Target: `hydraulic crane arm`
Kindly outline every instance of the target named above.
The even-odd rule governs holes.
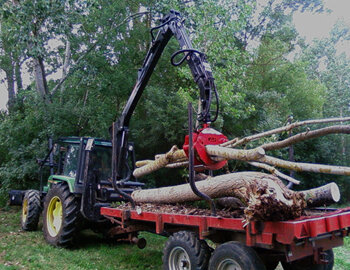
[[[212,99],[212,95],[214,92],[218,108],[218,98],[211,69],[204,54],[194,49],[190,40],[183,26],[183,19],[177,11],[171,11],[161,21],[161,25],[151,29],[152,39],[152,44],[146,56],[142,67],[139,69],[137,81],[118,121],[113,123],[112,130],[113,155],[112,158],[112,177],[116,188],[125,181],[130,179],[131,172],[125,172],[128,149],[128,131],[130,119],[143,92],[164,49],[173,35],[178,41],[181,49],[172,55],[171,60],[172,64],[176,66],[181,64],[186,60],[191,70],[193,77],[199,88],[200,94],[201,109],[197,119],[204,124],[216,121],[217,116],[217,112],[213,120],[210,115],[210,107]],[[174,63],[175,56],[183,52],[184,56],[179,62]],[[153,31],[159,29],[156,38],[153,38]]]

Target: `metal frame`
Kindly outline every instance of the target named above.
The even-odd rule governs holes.
[[[243,226],[243,218],[226,218],[206,216],[173,214],[137,211],[133,210],[124,210],[113,208],[101,207],[101,215],[119,220],[119,225],[123,228],[128,228],[128,226],[138,226],[142,225],[147,227],[142,229],[159,234],[166,234],[166,232],[172,232],[186,229],[198,232],[200,239],[209,239],[219,233],[225,234],[225,241],[229,241],[236,238],[248,246],[264,249],[273,254],[279,254],[285,261],[291,262],[313,254],[318,259],[317,263],[322,263],[322,252],[329,249],[342,245],[344,237],[349,235],[350,231],[350,207],[337,210],[333,212],[318,216],[304,217],[290,221],[264,222],[252,222],[246,227]]]
[[[152,43],[141,68],[139,69],[137,81],[119,119],[112,124],[112,143],[113,147],[112,160],[112,176],[113,184],[117,192],[134,205],[132,198],[126,194],[122,193],[119,188],[120,184],[128,180],[125,174],[129,174],[125,167],[126,161],[128,144],[129,122],[140,98],[153,72],[164,49],[173,35],[179,43],[181,50],[172,55],[171,61],[174,66],[179,65],[186,60],[192,73],[195,82],[198,86],[200,94],[201,110],[198,120],[206,124],[216,120],[218,109],[218,97],[211,68],[204,54],[194,49],[190,40],[184,28],[183,24],[184,20],[178,12],[171,10],[169,14],[163,17],[160,25],[151,29]],[[210,113],[210,107],[212,99],[212,93],[215,93],[217,104],[217,112],[215,118],[211,120]],[[174,57],[180,53],[186,54],[179,63],[174,63]],[[154,30],[159,30],[155,39],[153,35]]]

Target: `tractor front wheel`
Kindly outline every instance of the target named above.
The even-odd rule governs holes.
[[[21,226],[24,231],[32,231],[36,230],[38,225],[39,219],[41,212],[41,205],[40,194],[38,190],[27,190],[25,193],[22,204]]]
[[[79,212],[79,204],[77,200],[74,195],[70,191],[68,185],[64,183],[60,183],[55,185],[50,189],[45,198],[43,216],[43,231],[46,241],[50,244],[55,246],[66,247],[70,246],[72,243],[77,230],[77,223]]]

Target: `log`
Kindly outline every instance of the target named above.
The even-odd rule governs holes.
[[[137,166],[142,166],[134,170],[133,175],[137,178],[150,173],[164,167],[170,163],[179,160],[186,158],[186,154],[185,154],[184,150],[180,150],[175,146],[173,146],[169,152],[160,156],[155,160],[153,161],[148,161],[150,160],[138,162]]]
[[[252,220],[283,220],[295,218],[301,216],[303,210],[306,204],[302,193],[294,192],[289,191],[277,177],[268,174],[257,172],[240,172],[212,177],[207,180],[200,181],[196,183],[198,190],[206,194],[212,198],[231,197],[237,197],[246,207],[244,211],[246,223]],[[201,200],[201,198],[195,195],[192,191],[189,184],[180,185],[146,190],[136,190],[131,195],[136,203],[180,203]]]
[[[341,196],[339,188],[336,183],[332,182],[323,186],[315,188],[309,190],[301,191],[302,195],[303,194],[308,208],[328,206],[335,203],[339,202]],[[237,209],[244,206],[241,200],[237,198],[233,197],[224,197],[216,200],[217,204],[225,208]]]
[[[350,117],[345,117],[343,118],[331,118],[321,119],[307,120],[299,122],[296,122],[283,127],[281,127],[271,130],[256,134],[240,139],[239,140],[236,138],[224,143],[220,145],[222,146],[226,146],[233,147],[253,141],[263,137],[284,132],[289,131],[295,128],[306,125],[315,124],[341,122],[345,122],[350,121]]]
[[[304,171],[309,172],[329,174],[344,175],[350,175],[350,167],[340,166],[336,166],[320,164],[304,163],[287,161],[266,155],[265,156],[265,151],[262,147],[258,147],[254,149],[246,150],[240,149],[236,149],[214,145],[207,145],[206,148],[207,153],[212,156],[217,160],[220,160],[221,158],[229,160],[230,159],[246,161],[257,161],[261,163],[266,163],[278,167],[295,171],[300,172]]]
[[[237,209],[245,206],[240,199],[233,197],[222,197],[224,198],[220,198],[216,199],[216,201],[217,205],[227,209]]]
[[[317,188],[316,188],[308,190],[302,192],[307,203],[307,206],[310,207],[327,206],[334,203],[339,202],[340,198],[340,193],[339,188],[336,183],[333,182]]]
[[[232,159],[241,160],[245,161],[258,160],[265,155],[265,153],[264,149],[260,147],[253,149],[247,150],[239,149],[235,149],[226,147],[222,147],[217,145],[208,145],[205,147],[208,154],[215,157],[215,156],[218,157],[226,159]]]
[[[240,205],[245,206],[244,212],[246,225],[252,220],[269,221],[277,221],[293,219],[300,217],[307,206],[323,205],[339,201],[340,195],[337,185],[333,183],[314,189],[298,192],[287,189],[280,179],[273,175],[257,172],[239,172],[212,177],[205,179],[196,183],[198,190],[213,198],[234,197],[234,201],[236,208],[239,199]],[[143,190],[135,190],[131,195],[133,199],[136,203],[162,203],[166,204],[173,203],[181,203],[201,200],[201,198],[194,194],[188,183],[181,185]],[[228,199],[218,199],[222,201]]]

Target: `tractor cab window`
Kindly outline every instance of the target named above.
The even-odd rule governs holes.
[[[63,175],[71,177],[75,177],[76,176],[78,160],[79,150],[79,146],[78,144],[76,145],[69,145],[66,153],[63,168]]]
[[[95,146],[92,152],[92,162],[93,170],[97,172],[99,176],[100,180],[106,180],[110,178],[111,176],[111,167],[112,149],[111,147]]]

